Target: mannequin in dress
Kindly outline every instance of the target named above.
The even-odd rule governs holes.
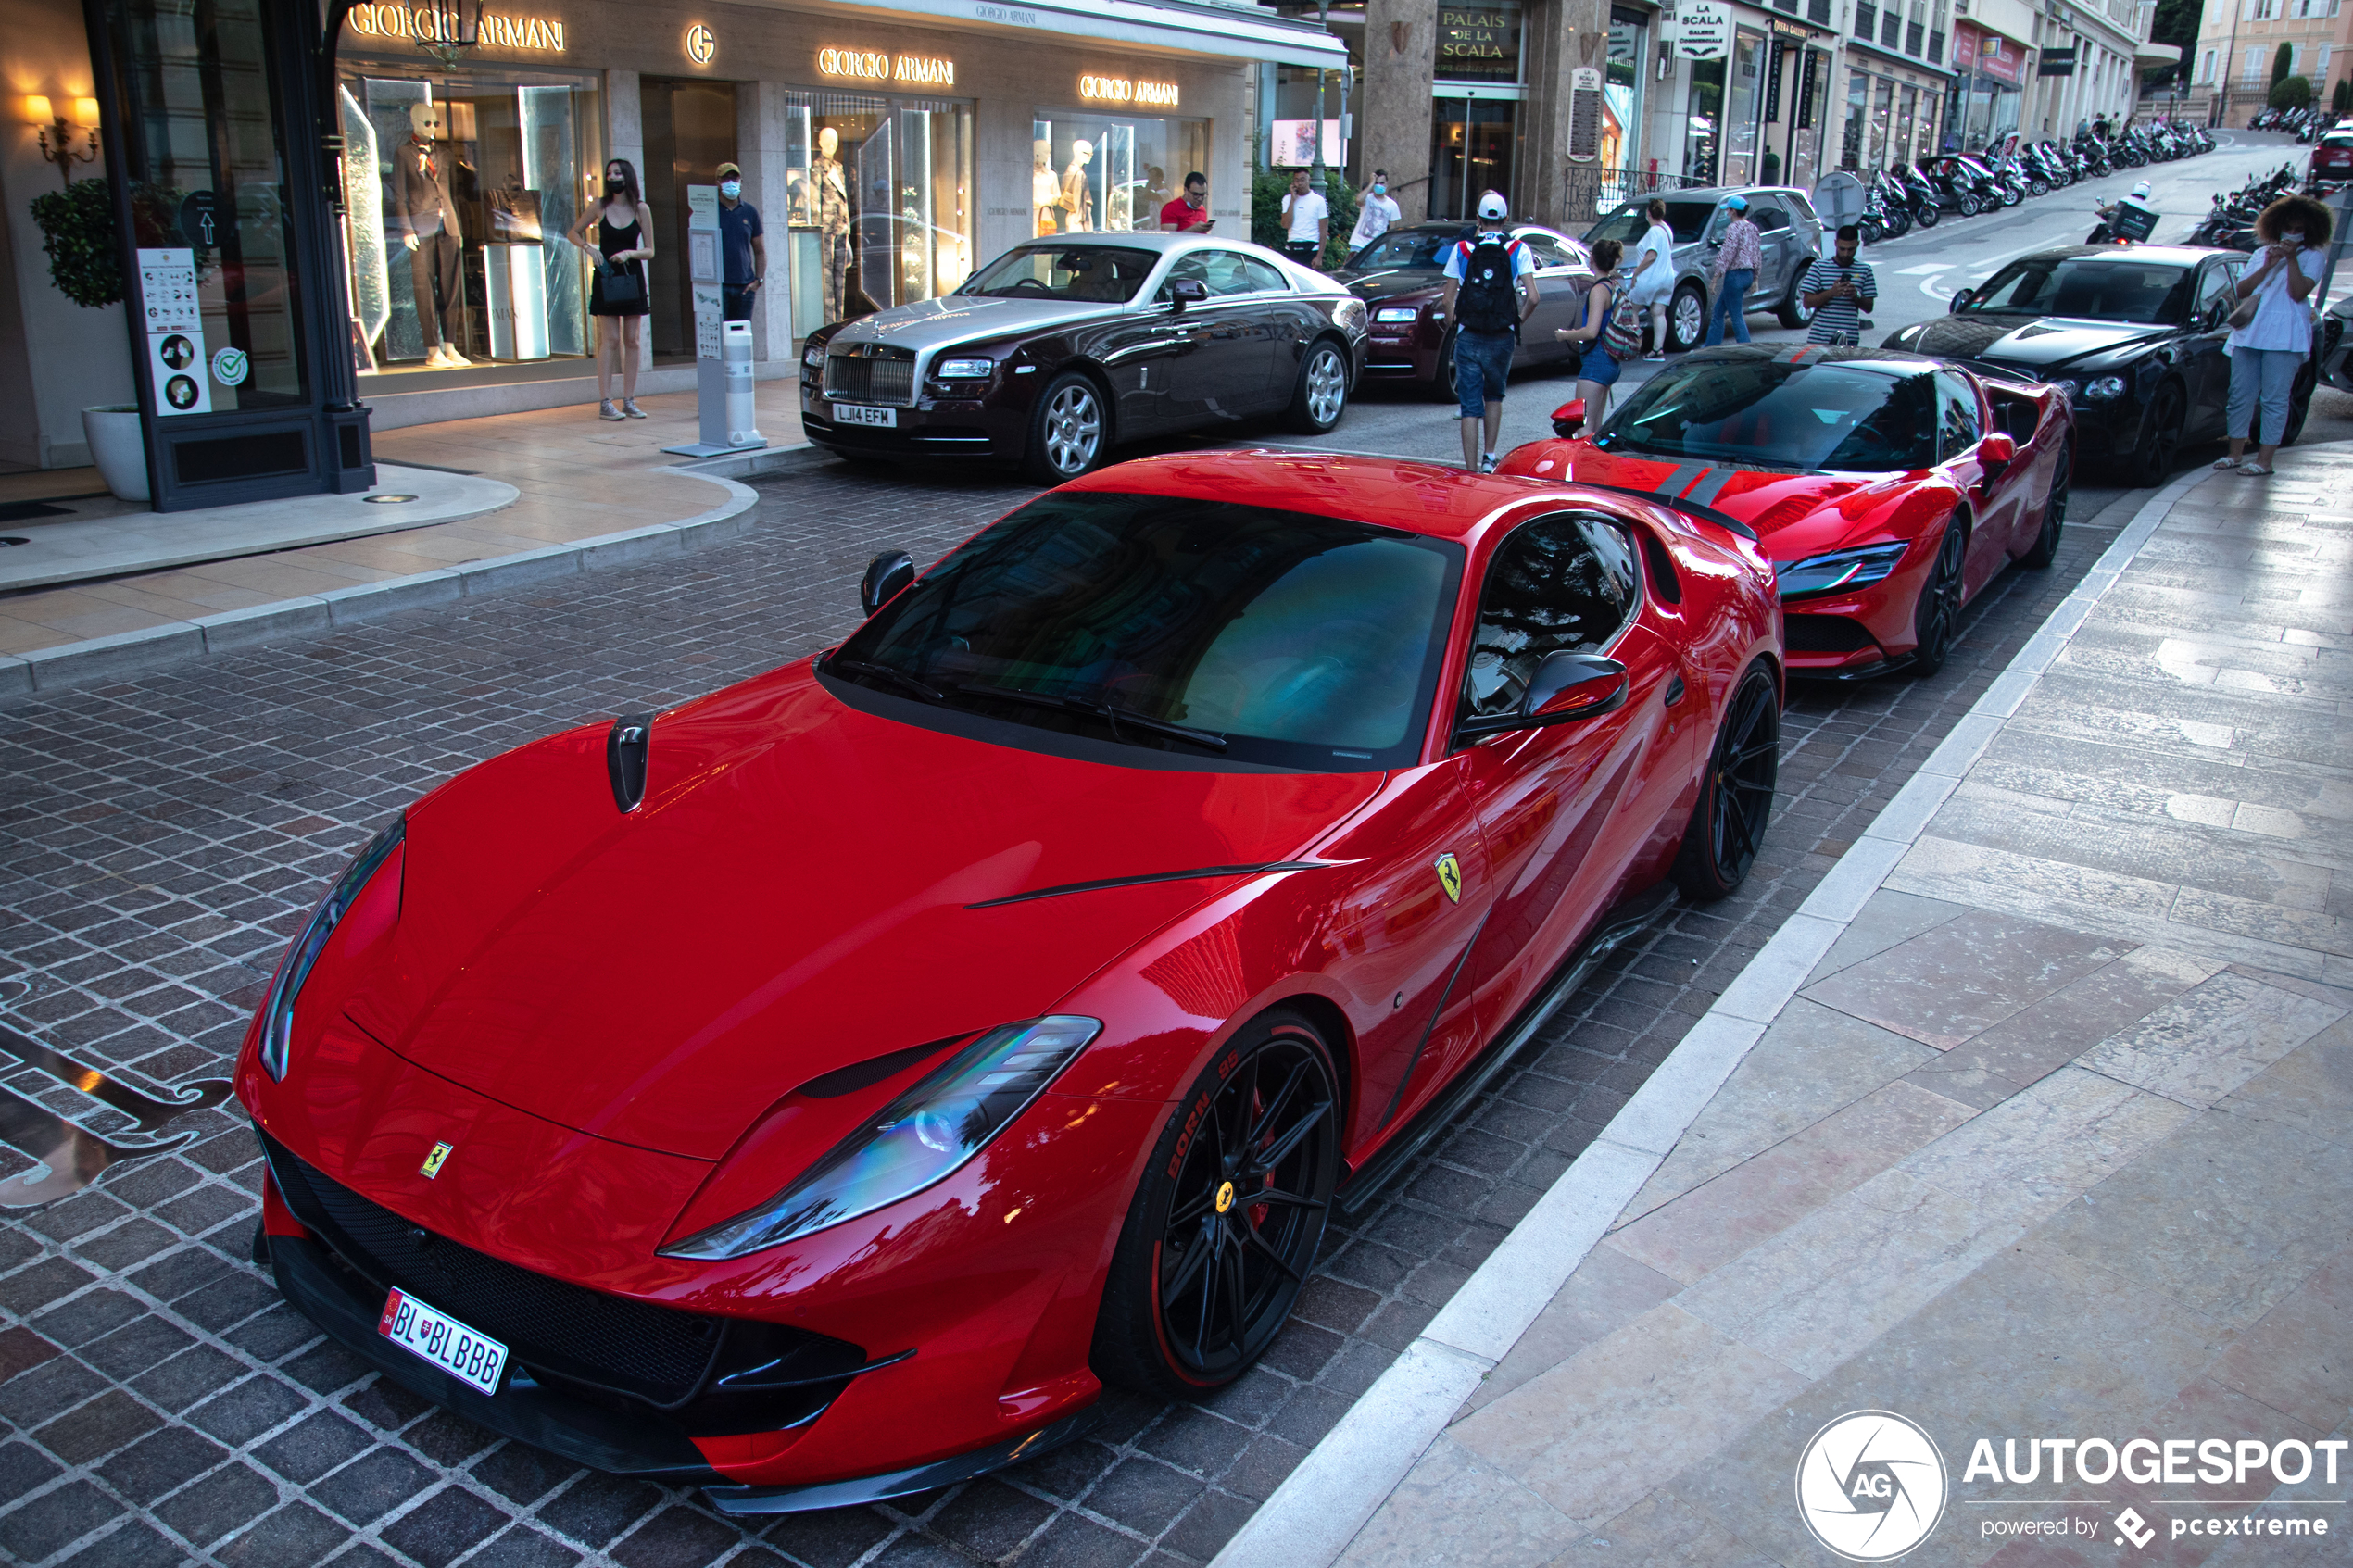
[[[1034,233],[1041,236],[1056,232],[1059,226],[1054,214],[1061,201],[1061,186],[1051,168],[1051,142],[1041,139],[1034,142],[1033,200],[1035,223]]]
[[[824,320],[828,323],[842,320],[845,312],[846,276],[850,257],[851,202],[839,156],[839,134],[829,125],[818,131],[818,155],[810,168],[810,178],[816,187],[820,266],[824,290]]]
[[[452,187],[456,165],[455,152],[439,143],[446,119],[439,105],[420,103],[409,106],[411,136],[396,156],[392,193],[401,243],[409,254],[416,310],[427,350],[427,367],[456,368],[470,364],[452,341],[464,338],[460,262],[461,237]]]
[[[1072,157],[1063,174],[1059,204],[1063,213],[1063,227],[1066,232],[1090,232],[1093,227],[1092,192],[1088,183],[1087,171],[1092,157],[1092,146],[1088,141],[1074,141]]]

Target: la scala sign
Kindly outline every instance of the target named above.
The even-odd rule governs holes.
[[[1680,0],[1675,14],[1677,31],[1674,53],[1682,57],[1701,61],[1718,60],[1728,57],[1733,32],[1731,7],[1721,0]]]

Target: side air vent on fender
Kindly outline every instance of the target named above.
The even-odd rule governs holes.
[[[652,711],[622,715],[615,720],[608,735],[607,757],[610,780],[617,809],[625,814],[634,810],[642,799],[647,783],[651,725],[656,716]]]

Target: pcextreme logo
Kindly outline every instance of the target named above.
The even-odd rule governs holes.
[[[1941,1453],[1925,1430],[1903,1416],[1881,1411],[1860,1411],[1843,1415],[1825,1425],[1806,1446],[1796,1471],[1796,1497],[1801,1518],[1817,1539],[1832,1553],[1853,1562],[1874,1562],[1896,1558],[1913,1549],[1932,1531],[1944,1512],[1947,1498],[1947,1474]]]

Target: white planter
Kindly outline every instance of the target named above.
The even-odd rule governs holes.
[[[122,500],[145,502],[151,499],[140,411],[134,405],[84,408],[82,417],[86,437],[95,464],[112,494]]]

